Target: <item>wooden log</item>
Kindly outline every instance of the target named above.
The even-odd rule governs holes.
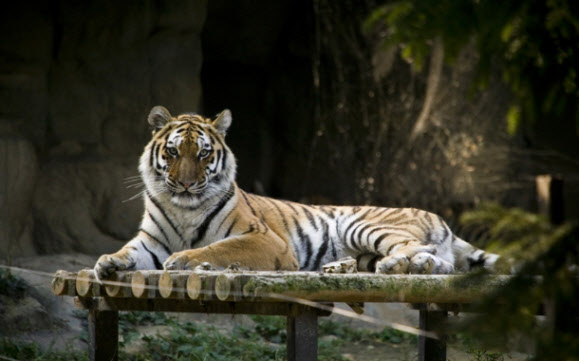
[[[77,274],[76,273],[60,270],[56,272],[54,277],[51,283],[51,290],[54,295],[61,296],[76,296],[76,286],[75,288]]]
[[[245,272],[234,272],[230,273],[226,272],[218,275],[214,278],[214,290],[216,298],[222,301],[232,301],[237,302],[244,301],[243,286],[253,277],[269,277],[253,274],[248,274]]]
[[[161,278],[162,273],[156,273],[154,274],[149,274],[147,278],[148,292],[148,298],[152,299],[159,298],[161,297],[160,292],[158,287],[160,276]]]
[[[187,279],[186,286],[187,290],[187,294],[189,298],[195,300],[199,299],[203,291],[203,286],[204,280],[202,276],[198,273],[191,273]]]
[[[159,291],[160,295],[164,298],[184,298],[186,290],[186,283],[189,276],[190,272],[182,271],[165,271],[160,275],[158,282]]]
[[[207,301],[214,300],[216,299],[215,292],[215,284],[216,278],[224,273],[224,271],[216,271],[212,270],[208,271],[199,268],[194,271],[177,272],[171,276],[175,282],[180,284],[183,283],[186,289],[187,296],[191,299]]]
[[[224,273],[216,277],[214,289],[215,289],[215,295],[219,300],[224,301],[228,299],[232,298],[232,292],[235,292],[234,287],[235,275]]]
[[[202,285],[202,291],[200,295],[199,299],[205,301],[213,301],[217,299],[214,291],[215,287],[215,282],[220,272],[203,272],[202,275],[203,282]]]
[[[105,287],[106,294],[110,297],[132,297],[131,283],[131,279],[133,275],[133,272],[114,272],[106,281],[102,281]]]
[[[159,279],[164,272],[165,271],[151,270],[141,270],[132,272],[131,283],[131,288],[133,297],[140,298],[147,298],[152,299],[161,297],[158,286],[159,282]]]
[[[132,273],[131,282],[131,289],[133,297],[138,298],[147,298],[148,294],[148,278],[146,274],[142,271],[136,271]]]
[[[78,272],[76,280],[76,290],[78,295],[84,297],[90,297],[89,293],[91,288],[91,281],[94,280],[94,273],[90,272],[90,270],[82,270]]]
[[[174,283],[170,273],[166,272],[161,275],[159,279],[158,284],[160,295],[164,298],[171,298],[172,295],[174,295]]]
[[[81,297],[98,297],[105,294],[105,292],[102,285],[97,282],[95,277],[94,270],[90,269],[85,269],[78,272],[75,285],[77,295]]]

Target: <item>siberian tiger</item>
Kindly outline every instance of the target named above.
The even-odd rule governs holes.
[[[176,270],[193,268],[207,261],[215,268],[224,268],[234,263],[251,270],[318,270],[325,264],[347,256],[357,258],[359,270],[381,273],[448,273],[468,270],[475,266],[491,269],[499,257],[478,249],[454,235],[444,221],[437,215],[415,208],[386,208],[367,206],[330,206],[308,205],[269,198],[247,193],[239,188],[235,182],[236,162],[232,152],[225,142],[225,135],[232,122],[230,110],[224,110],[214,120],[190,112],[173,117],[163,106],[156,106],[150,112],[148,121],[154,128],[152,137],[140,159],[139,171],[146,188],[144,192],[145,212],[137,235],[116,253],[101,256],[95,266],[96,276],[101,280],[117,270],[156,269]]]

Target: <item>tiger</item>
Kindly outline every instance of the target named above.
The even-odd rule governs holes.
[[[115,253],[100,256],[94,268],[97,279],[101,280],[120,270],[193,270],[202,265],[222,269],[234,264],[249,270],[319,271],[323,265],[347,257],[356,258],[358,270],[383,274],[444,274],[467,271],[476,267],[492,270],[499,256],[477,248],[455,235],[440,216],[420,209],[358,206],[309,205],[252,194],[242,190],[236,183],[237,166],[235,156],[224,140],[232,121],[232,114],[227,108],[214,117],[207,118],[196,113],[185,113],[174,117],[164,106],[154,106],[150,112],[148,122],[153,128],[151,141],[145,146],[139,162],[139,172],[143,183],[144,213],[137,234]]]

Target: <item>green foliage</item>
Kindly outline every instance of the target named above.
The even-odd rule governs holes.
[[[243,326],[224,331],[211,325],[178,322],[162,313],[138,312],[121,312],[119,318],[119,330],[122,340],[119,360],[142,361],[171,360],[183,361],[188,360],[222,360],[226,361],[241,360],[286,360],[286,321],[284,316],[251,316],[256,326]],[[396,348],[401,344],[416,345],[417,337],[392,329],[386,328],[381,331],[353,328],[339,322],[322,319],[319,322],[318,359],[324,361],[343,361],[351,359],[342,355],[343,351],[355,343],[374,347],[380,343],[394,344]],[[20,360],[57,361],[83,361],[87,359],[86,352],[69,350],[58,352],[40,350],[38,346],[32,343],[17,341],[6,338],[0,340],[0,355]],[[475,360],[502,360],[502,354],[487,352],[481,346],[465,342],[462,336],[458,341],[458,347],[466,346]],[[167,330],[155,336],[142,336],[136,326],[165,325]],[[129,354],[123,351],[123,346],[141,340],[142,346],[137,354]]]
[[[537,268],[545,266],[539,264],[551,250],[557,247],[561,247],[561,242],[574,232],[575,225],[571,223],[555,226],[550,223],[544,216],[528,212],[518,208],[505,208],[495,203],[483,203],[477,209],[464,213],[459,221],[466,227],[478,228],[483,227],[487,229],[488,240],[485,248],[490,251],[497,252],[503,255],[505,259],[512,259],[517,261],[520,267],[532,267],[534,274],[545,272]]]
[[[255,323],[255,327],[236,327],[230,331],[224,332],[210,325],[188,323],[180,323],[162,314],[158,314],[142,312],[130,312],[121,314],[119,322],[121,333],[126,344],[140,338],[144,341],[144,347],[140,353],[136,355],[123,354],[121,359],[139,361],[144,360],[239,360],[285,360],[286,322],[284,317],[264,316],[251,316]],[[135,330],[135,325],[162,324],[169,326],[170,333],[162,335],[140,337]],[[319,345],[319,360],[343,360],[335,346],[336,342],[331,341],[327,342],[321,341]]]
[[[138,339],[140,335],[136,327],[140,325],[163,325],[168,323],[168,319],[165,313],[155,313],[140,311],[132,311],[130,312],[121,312],[119,315],[119,333],[123,336],[122,340],[119,344],[121,348],[130,343]],[[83,337],[83,339],[87,339]]]
[[[413,64],[417,70],[422,69],[430,54],[431,44],[435,41],[443,41],[446,62],[452,63],[464,47],[473,41],[479,54],[479,59],[474,88],[482,89],[487,85],[495,67],[499,66],[504,81],[509,85],[514,97],[507,119],[508,130],[512,133],[523,123],[543,122],[547,124],[556,120],[558,125],[567,124],[575,128],[579,135],[579,88],[577,84],[577,65],[579,61],[579,10],[575,1],[567,0],[496,1],[448,0],[434,1],[426,0],[400,0],[378,7],[368,17],[362,28],[368,34],[378,32],[385,33],[384,47],[397,46],[401,48],[401,56]]]
[[[505,359],[505,355],[501,353],[497,352],[492,352],[487,350],[475,349],[470,349],[469,348],[468,353],[473,357],[472,360],[477,361],[504,361]]]
[[[17,360],[51,361],[83,361],[87,360],[86,352],[70,351],[63,352],[45,351],[40,350],[36,344],[22,341],[16,341],[6,338],[2,338],[0,341],[0,356],[1,356]]]
[[[0,269],[0,296],[6,296],[17,299],[21,298],[24,296],[26,288],[26,283],[21,279],[15,276],[8,270]]]
[[[353,328],[338,322],[327,320],[321,320],[319,323],[319,332],[323,335],[335,335],[342,342],[387,342],[395,344],[406,342],[416,342],[416,336],[405,333],[389,328],[385,328],[381,331],[377,331],[361,328]]]
[[[286,318],[279,316],[252,316],[252,318],[256,323],[255,330],[247,329],[247,337],[251,332],[256,332],[262,337],[270,342],[281,344],[285,342],[287,338],[286,323]]]
[[[133,332],[136,325],[163,323],[169,326],[170,330],[169,335],[146,336],[142,338],[145,344],[144,349],[137,355],[122,355],[122,359],[139,361],[144,360],[254,360],[284,360],[286,356],[285,342],[287,337],[285,317],[277,316],[250,316],[255,323],[255,327],[236,327],[230,331],[224,332],[210,325],[186,323],[179,323],[163,315],[149,314],[141,312],[123,313],[119,322],[121,326],[121,333],[126,340],[127,334]],[[355,343],[386,342],[396,344],[407,342],[415,342],[417,338],[395,330],[385,329],[379,332],[371,330],[352,328],[337,322],[322,319],[319,323],[319,360],[347,360],[341,355],[339,347],[347,343]],[[328,339],[323,337],[330,335],[337,337]],[[136,339],[131,335],[132,340]]]
[[[576,268],[579,263],[579,227],[571,222],[556,226],[552,225],[543,217],[517,209],[506,209],[494,204],[485,204],[474,211],[466,213],[462,218],[463,222],[471,226],[487,226],[491,246],[496,250],[500,249],[504,259],[515,259],[515,273],[512,281],[480,303],[481,310],[488,311],[468,325],[468,331],[490,342],[504,343],[512,334],[519,334],[536,341],[538,349],[537,359],[570,359],[579,354],[579,345],[575,342],[579,337],[579,325],[576,321],[579,316],[575,301],[579,298],[579,275]],[[549,311],[545,322],[535,316],[549,307],[554,304],[554,311]],[[474,278],[479,275],[466,276]]]
[[[283,357],[279,347],[274,347],[267,344],[256,335],[250,338],[242,337],[239,332],[235,330],[229,334],[223,334],[213,327],[209,326],[201,326],[190,323],[176,323],[170,319],[168,323],[171,327],[169,336],[159,335],[155,337],[146,336],[142,338],[145,343],[145,350],[138,355],[126,358],[132,360],[164,360],[168,359],[177,360],[254,360],[258,359],[267,360],[282,360]]]

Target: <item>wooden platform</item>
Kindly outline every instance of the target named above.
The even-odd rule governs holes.
[[[465,283],[463,276],[451,275],[379,275],[368,273],[339,274],[306,272],[197,271],[148,271],[118,272],[112,278],[100,283],[96,282],[93,270],[83,270],[77,273],[57,271],[50,287],[55,295],[76,297],[77,307],[89,310],[89,360],[118,360],[118,311],[191,312],[234,314],[283,315],[287,317],[287,344],[288,360],[317,360],[317,317],[330,315],[333,302],[345,302],[353,305],[354,310],[364,302],[400,302],[417,304],[420,314],[420,329],[425,332],[419,337],[419,360],[446,360],[446,347],[444,336],[435,334],[436,325],[444,321],[447,315],[445,304],[454,309],[459,305],[466,305],[474,302],[509,280],[510,276],[488,276],[482,286],[478,283]],[[428,304],[438,304],[435,309]]]

